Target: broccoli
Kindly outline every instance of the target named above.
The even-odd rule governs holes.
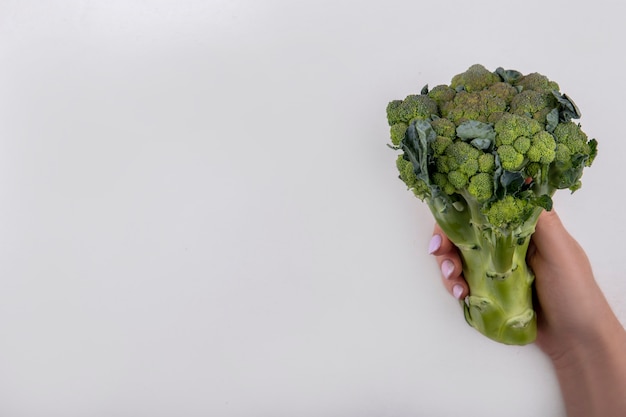
[[[387,117],[391,132],[392,148],[400,152],[397,161],[400,178],[416,196],[427,203],[436,221],[460,251],[464,275],[470,289],[469,295],[461,302],[467,322],[486,336],[501,343],[520,345],[531,343],[536,338],[536,318],[532,303],[533,274],[526,262],[527,249],[539,215],[544,210],[552,210],[552,195],[559,189],[568,189],[573,192],[580,188],[583,168],[591,166],[597,153],[597,141],[589,138],[573,120],[580,118],[580,111],[568,96],[560,93],[558,84],[537,73],[525,75],[517,71],[499,68],[492,72],[481,65],[473,65],[465,72],[453,77],[450,85],[439,85],[431,89],[424,87],[419,94],[409,95],[405,100],[393,100],[387,107]]]

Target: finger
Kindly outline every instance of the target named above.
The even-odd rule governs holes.
[[[451,290],[449,290],[453,296],[454,297],[458,300],[463,300],[468,294],[468,288],[464,281],[461,284],[461,282],[454,285]]]
[[[441,272],[442,282],[447,291],[456,298],[459,299],[463,299],[468,292],[468,286],[462,274],[462,266],[459,258],[450,258],[443,256],[437,257],[437,261],[440,267]]]
[[[464,298],[468,293],[468,287],[462,275],[462,264],[458,250],[447,237],[438,225],[435,225],[433,236],[429,245],[429,254],[434,254],[440,269],[443,283],[448,292],[458,299]]]
[[[432,237],[429,243],[428,252],[432,255],[438,256],[442,255],[456,251],[456,247],[454,245],[447,237],[438,224],[435,224]]]
[[[454,297],[459,300],[464,298],[468,293],[468,286],[462,274],[461,273],[457,274],[453,274],[453,276],[449,278],[442,277],[442,281],[444,286],[449,293]]]
[[[446,280],[450,280],[459,276],[462,271],[462,264],[458,250],[450,240],[446,236],[438,225],[435,225],[432,238],[429,244],[429,253],[434,255],[440,268],[442,276]]]
[[[462,266],[461,261],[456,254],[452,254],[453,256],[444,255],[442,256],[437,256],[436,259],[439,266],[442,278],[445,281],[453,281],[462,275]]]

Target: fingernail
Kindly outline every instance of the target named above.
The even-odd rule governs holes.
[[[442,262],[441,266],[441,270],[443,275],[445,279],[449,279],[454,271],[455,266],[453,262],[447,259]]]
[[[436,251],[441,247],[442,239],[440,235],[436,234],[432,236],[432,237],[429,244],[428,251],[429,254],[433,254]]]
[[[460,300],[464,290],[462,286],[459,284],[457,284],[453,286],[452,291],[453,295],[456,299]]]

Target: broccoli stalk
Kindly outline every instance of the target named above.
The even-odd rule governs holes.
[[[537,73],[524,76],[517,71],[498,69],[493,73],[478,64],[453,78],[451,84],[422,89],[421,94],[390,102],[387,111],[393,149],[402,151],[396,162],[402,180],[415,195],[427,203],[437,223],[460,251],[464,276],[471,292],[462,303],[467,322],[486,336],[501,343],[521,345],[531,343],[536,338],[536,318],[532,303],[533,274],[525,260],[531,236],[541,211],[552,209],[552,196],[557,189],[578,190],[584,167],[590,166],[597,153],[597,142],[586,135],[571,119],[580,117],[580,112],[569,97],[558,92],[558,85]]]
[[[471,291],[469,296],[464,300],[463,306],[467,322],[489,338],[505,343],[521,345],[532,342],[536,335],[536,322],[532,304],[532,284],[535,276],[526,264],[526,255],[531,236],[534,231],[537,219],[542,209],[537,207],[524,223],[512,230],[499,228],[493,228],[474,200],[469,198],[465,206],[455,205],[462,211],[468,211],[470,215],[469,223],[459,223],[459,218],[466,218],[465,214],[459,213],[457,208],[453,207],[442,208],[440,204],[428,202],[435,219],[444,232],[459,249],[465,278]]]

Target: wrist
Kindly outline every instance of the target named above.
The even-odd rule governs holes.
[[[583,338],[573,341],[557,355],[551,357],[552,362],[555,369],[567,410],[567,416],[601,416],[605,417],[621,415],[626,406],[626,332],[616,319],[617,325],[603,325],[596,333],[594,339]]]
[[[557,371],[562,369],[575,368],[579,370],[590,365],[594,362],[612,359],[626,360],[626,331],[612,313],[595,321],[595,324],[577,332],[571,332],[567,335],[560,335],[558,345],[551,352],[547,352],[553,365]]]

